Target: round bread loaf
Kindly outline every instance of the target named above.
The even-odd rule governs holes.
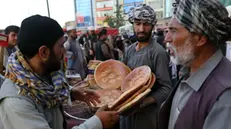
[[[119,61],[113,60],[108,60],[99,64],[95,70],[94,76],[95,80],[98,85],[99,86],[104,89],[116,89],[120,88],[121,85],[125,77],[129,74],[131,70],[126,65]]]

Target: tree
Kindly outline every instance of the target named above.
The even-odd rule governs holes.
[[[116,11],[114,13],[114,17],[112,14],[111,16],[109,15],[108,14],[103,22],[107,22],[110,27],[114,28],[118,28],[126,24],[125,23],[124,17],[125,17],[123,12],[121,8],[122,8],[122,5],[118,5],[120,6],[116,6]]]

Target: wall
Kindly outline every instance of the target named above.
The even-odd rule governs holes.
[[[108,14],[109,16],[114,14],[114,8],[116,5],[116,1],[114,0],[96,0],[95,4],[96,6],[95,5],[96,10],[95,8],[96,12],[96,25],[99,26],[104,26],[104,22],[103,22]]]

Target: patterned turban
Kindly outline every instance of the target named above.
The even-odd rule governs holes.
[[[134,22],[134,20],[140,20],[145,21],[153,25],[155,25],[157,21],[156,18],[156,14],[154,10],[149,6],[144,4],[143,4],[139,5],[140,6],[130,8],[130,9],[128,13],[128,18],[129,22],[133,24]]]
[[[211,43],[219,44],[224,43],[229,39],[231,38],[231,18],[228,17],[228,13],[225,7],[217,0],[176,0],[176,9],[174,13],[176,18],[179,22],[182,25],[188,30],[192,33],[202,34],[202,35],[206,36]]]

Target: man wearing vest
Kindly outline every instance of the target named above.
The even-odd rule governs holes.
[[[111,54],[110,46],[105,42],[107,38],[108,37],[106,28],[102,28],[98,33],[98,42],[96,44],[96,48],[95,52],[96,50],[95,57],[96,55],[96,60],[104,61],[110,59],[114,59],[114,57],[112,53]]]
[[[22,21],[21,27],[18,38],[18,44],[19,50],[11,54],[8,60],[7,70],[5,75],[6,79],[3,84],[0,90],[0,119],[3,125],[4,129],[66,129],[66,123],[63,112],[62,104],[65,103],[70,102],[70,99],[83,101],[89,103],[95,104],[99,97],[93,92],[80,90],[76,87],[71,88],[66,82],[63,74],[60,70],[61,61],[65,52],[64,44],[65,40],[63,31],[59,24],[54,20],[50,18],[38,15],[34,15]],[[81,125],[73,127],[73,129],[95,129],[110,128],[117,122],[119,117],[117,112],[107,111],[103,111],[107,108],[100,108],[95,115],[87,120]]]
[[[231,38],[231,20],[228,16],[228,12],[218,0],[176,0],[178,1],[174,4],[175,8],[174,14],[169,23],[169,31],[166,36],[166,40],[170,43],[169,47],[171,59],[175,64],[179,64],[184,66],[182,71],[183,75],[178,84],[174,88],[172,92],[161,108],[159,115],[159,125],[158,129],[231,129],[231,100],[230,102],[231,94],[231,63],[223,56],[219,46],[229,39]]]

